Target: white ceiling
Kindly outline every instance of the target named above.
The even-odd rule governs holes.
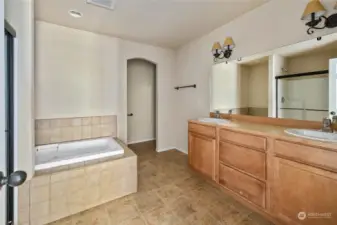
[[[35,0],[35,15],[36,19],[69,27],[118,37],[159,46],[175,48],[189,41],[208,33],[224,24],[257,7],[269,0],[117,0],[115,6],[115,10],[112,11],[85,3],[85,0]],[[68,15],[68,10],[75,9],[83,13],[83,17],[78,20]]]

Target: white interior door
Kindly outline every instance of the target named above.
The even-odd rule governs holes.
[[[2,31],[2,35],[0,35],[0,69],[1,67],[0,76],[0,170],[6,177],[6,136],[5,132],[6,126],[6,95],[5,97],[6,89],[6,71],[5,64],[6,66],[5,59],[5,46],[4,23],[4,19],[3,10],[0,13],[1,14],[2,22],[0,26]],[[4,185],[0,190],[0,224],[6,224],[6,193],[7,189]],[[3,8],[3,4],[1,7]]]
[[[337,85],[336,86],[337,80],[337,58],[333,59],[330,59],[329,64],[329,113],[335,112],[337,115],[337,93],[336,89]]]
[[[147,141],[155,139],[156,131],[155,127],[156,127],[155,119],[156,115],[155,113],[156,109],[155,102],[156,97],[155,94],[155,74],[156,66],[153,64],[147,61],[139,59],[128,60],[127,77],[128,115],[128,124],[127,128],[128,138],[128,143],[135,143]]]
[[[15,208],[14,207],[14,188],[24,183],[27,177],[26,171],[18,171],[14,172],[14,104],[14,48],[15,30],[6,21],[6,31],[3,26],[3,35],[1,35],[1,39],[0,49],[1,53],[0,68],[2,68],[0,75],[0,224],[14,224],[15,220],[14,215]]]

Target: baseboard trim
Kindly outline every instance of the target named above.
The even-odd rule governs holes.
[[[174,147],[168,147],[170,148],[159,149],[155,151],[159,152],[163,152],[171,150],[176,150],[185,154],[189,154],[187,153],[189,152],[182,149]]]
[[[188,151],[183,149],[177,148],[175,149],[185,154],[188,154]]]
[[[158,149],[155,151],[159,152],[163,152],[176,149],[175,147],[167,147],[169,148]]]
[[[156,140],[157,139],[153,138],[151,139],[147,139],[136,141],[131,141],[127,143],[128,145],[131,144],[135,144],[145,142]]]

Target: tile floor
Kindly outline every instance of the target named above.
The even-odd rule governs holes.
[[[156,153],[154,150],[155,143],[150,142],[130,146],[138,156],[138,183],[139,181],[138,193],[133,194],[61,220],[50,224],[51,225],[272,225],[272,224],[223,193],[218,189],[204,181],[188,168],[187,163],[187,155],[174,150],[161,153]]]

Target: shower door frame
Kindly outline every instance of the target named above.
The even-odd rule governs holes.
[[[279,111],[279,107],[278,109],[279,104],[278,99],[279,91],[278,84],[278,80],[289,78],[302,77],[317,75],[324,74],[329,74],[329,70],[319,70],[321,71],[316,71],[303,73],[291,74],[287,75],[283,75],[275,76],[276,82],[276,118],[280,118],[278,117]]]

